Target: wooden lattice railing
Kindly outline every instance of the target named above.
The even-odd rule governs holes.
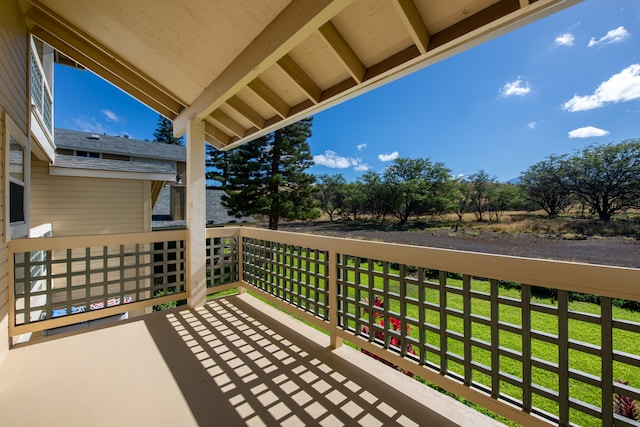
[[[554,261],[538,260],[314,236],[246,229],[243,233],[243,279],[280,306],[291,305],[293,313],[326,329],[334,336],[350,341],[368,353],[406,372],[429,381],[521,424],[598,425],[637,426],[636,422],[614,413],[614,395],[640,401],[640,270]],[[323,278],[317,287],[317,273]],[[631,381],[628,386],[617,379]]]

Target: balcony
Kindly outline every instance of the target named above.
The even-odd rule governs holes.
[[[192,298],[194,291],[185,276],[185,230],[137,234],[15,240],[9,244],[12,309],[9,328],[11,337],[33,334],[31,345],[16,345],[0,369],[2,375],[11,379],[2,392],[2,412],[25,424],[94,419],[109,424],[208,424],[217,419],[223,424],[418,425],[428,420],[435,425],[486,425],[492,421],[400,372],[409,373],[523,425],[604,425],[635,426],[639,423],[614,413],[614,395],[640,400],[640,323],[636,312],[622,308],[640,300],[640,269],[519,258],[236,227],[206,229],[207,295],[238,288],[241,294],[213,299],[202,307],[181,308],[134,317],[156,306]],[[62,328],[90,323],[124,313],[132,314],[128,320],[90,328],[90,332],[67,334]],[[597,295],[597,305],[574,301],[582,294]],[[295,316],[290,317],[267,305],[265,301]]]

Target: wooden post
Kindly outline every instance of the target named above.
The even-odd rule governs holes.
[[[188,305],[192,308],[203,306],[206,300],[206,199],[205,172],[205,126],[202,120],[190,119],[187,128],[187,142],[186,205],[187,231],[186,254],[185,266],[186,270],[186,288],[188,296]]]

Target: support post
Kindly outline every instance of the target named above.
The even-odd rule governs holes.
[[[187,128],[187,138],[186,145],[187,149],[186,198],[187,239],[186,246],[186,287],[188,298],[188,307],[193,308],[204,306],[206,299],[206,197],[205,174],[205,125],[203,120],[190,119]]]

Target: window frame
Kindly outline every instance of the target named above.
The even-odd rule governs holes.
[[[21,131],[19,127],[5,110],[2,114],[3,124],[2,134],[3,162],[3,174],[4,206],[3,217],[5,242],[15,238],[28,236],[29,231],[29,202],[30,194],[29,190],[30,172],[30,150],[28,137]],[[11,222],[11,191],[10,189],[11,183],[23,186],[23,219],[19,221]],[[20,145],[22,152],[22,164],[23,172],[22,181],[11,176],[11,165],[10,160],[12,140]]]

